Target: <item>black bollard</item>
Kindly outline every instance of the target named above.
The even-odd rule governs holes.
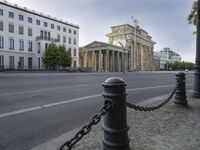
[[[130,140],[128,136],[128,132],[129,128],[127,124],[127,116],[126,95],[126,85],[127,85],[123,79],[115,77],[111,77],[104,81],[103,85],[104,89],[104,93],[103,93],[105,104],[108,100],[112,103],[112,107],[110,111],[105,115],[104,119],[104,123],[102,127],[104,132],[103,135],[102,141],[101,150],[130,150],[130,148],[129,144]]]
[[[187,105],[188,101],[187,103],[186,95],[185,80],[185,73],[181,72],[177,72],[179,73],[176,73],[176,87],[175,98],[174,103],[180,105]]]

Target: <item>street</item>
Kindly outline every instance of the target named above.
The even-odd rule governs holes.
[[[151,98],[163,95],[168,94],[172,91],[175,85],[175,73],[141,73],[129,73],[125,74],[119,73],[46,73],[0,73],[0,150],[27,150],[63,134],[83,125],[96,113],[98,112],[103,104],[103,99],[101,95],[103,91],[102,83],[108,78],[114,76],[123,78],[127,83],[127,101],[135,103],[147,100]],[[191,90],[193,82],[193,73],[186,73],[186,83],[187,90]]]

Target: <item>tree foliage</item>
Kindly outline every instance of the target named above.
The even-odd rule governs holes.
[[[184,61],[180,62],[176,61],[173,63],[166,63],[165,65],[165,69],[168,70],[186,70],[184,69],[193,70],[194,68],[194,63],[190,62],[186,62]]]
[[[50,44],[45,51],[44,56],[44,63],[47,69],[54,69],[52,70],[58,69],[62,69],[66,67],[71,65],[72,58],[71,57],[69,52],[67,51],[66,50],[64,46],[57,46],[54,44]]]
[[[191,24],[192,24],[196,26],[197,24],[197,15],[198,5],[197,1],[194,1],[190,14],[188,16],[188,23]]]

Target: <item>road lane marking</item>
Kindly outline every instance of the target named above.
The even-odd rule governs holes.
[[[81,85],[72,86],[74,87],[70,86],[61,86],[55,87],[45,88],[32,90],[24,91],[13,92],[5,93],[1,93],[0,96],[5,96],[3,97],[7,96],[11,96],[15,95],[26,94],[39,93],[52,91],[66,89],[76,88],[79,87],[77,88],[82,87],[86,87],[89,85],[87,84],[79,84]]]
[[[0,114],[0,118],[1,118],[14,115],[23,113],[32,111],[40,109],[42,109],[42,107],[40,106],[35,106],[37,107],[33,107],[25,109],[18,110],[6,113]]]
[[[102,96],[102,94],[97,94],[95,95],[87,96],[79,98],[71,99],[63,101],[47,104],[39,106],[27,108],[26,109],[22,109],[10,112],[0,114],[0,118],[11,116],[19,114],[28,112],[32,111],[46,108],[55,106],[69,103],[74,102],[81,101],[87,99],[89,99]],[[127,92],[133,91],[142,90],[154,89],[159,88],[174,87],[174,85],[162,85],[164,86],[159,86],[149,87],[139,88],[127,89]],[[191,84],[185,84],[188,85],[193,85]]]
[[[101,94],[99,94],[95,95],[89,96],[78,98],[73,99],[64,101],[54,103],[43,105],[43,107],[50,107],[63,104],[74,102],[80,101],[86,99],[88,99],[101,96]]]

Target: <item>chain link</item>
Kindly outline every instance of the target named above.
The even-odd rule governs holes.
[[[101,108],[100,112],[92,117],[89,123],[82,127],[80,131],[75,134],[75,136],[68,141],[63,144],[60,149],[61,150],[71,150],[74,145],[79,141],[86,135],[91,131],[92,127],[100,122],[102,116],[104,116],[108,111],[109,109],[110,111],[111,106],[111,102],[109,101]]]
[[[147,107],[143,106],[138,106],[134,104],[128,103],[127,102],[127,107],[130,108],[141,111],[146,111],[144,112],[149,111],[153,111],[160,108],[165,105],[170,101],[174,94],[176,90],[175,88],[170,95],[168,95],[170,96],[165,99],[167,100],[165,100],[160,104],[156,106],[151,106]]]

